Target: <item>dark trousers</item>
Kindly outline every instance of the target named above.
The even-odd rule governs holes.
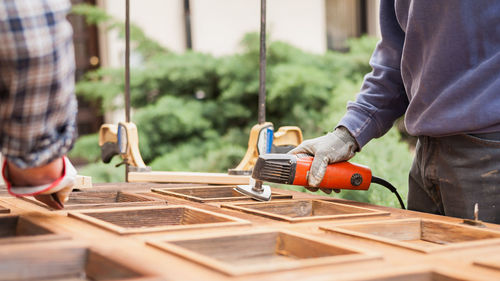
[[[479,220],[500,224],[500,132],[492,134],[468,135],[461,135],[435,138],[431,137],[419,137],[416,149],[416,155],[410,173],[409,180],[408,209],[418,211],[455,217],[473,219],[474,215],[474,204],[479,203]]]

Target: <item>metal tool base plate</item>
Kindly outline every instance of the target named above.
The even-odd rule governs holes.
[[[250,197],[258,201],[262,201],[266,202],[271,200],[271,190],[270,186],[266,185],[262,185],[262,192],[256,191],[252,185],[238,185],[238,186],[234,188],[234,190],[242,194]]]

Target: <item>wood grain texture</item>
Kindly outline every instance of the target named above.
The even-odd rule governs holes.
[[[1,205],[0,206],[0,214],[6,214],[10,213],[10,209],[5,207]]]
[[[372,272],[369,277],[365,276],[361,278],[351,278],[350,281],[422,281],[460,281],[477,280],[475,281],[484,280],[490,280],[489,278],[485,278],[474,274],[460,272],[460,269],[450,269],[437,266],[427,266],[416,265],[412,266],[405,266],[398,268],[391,268],[390,270],[386,269]]]
[[[64,246],[73,247],[74,242],[79,242],[77,248],[87,249],[87,258],[95,252],[94,258],[88,258],[83,265],[83,274],[45,275],[39,264],[24,268],[34,274],[32,280],[123,280],[148,281],[156,277],[160,280],[257,281],[309,280],[314,281],[336,280],[340,281],[453,280],[500,280],[500,270],[495,268],[493,263],[500,250],[500,244],[491,242],[498,238],[489,238],[493,229],[500,231],[500,225],[485,224],[487,233],[475,234],[471,236],[485,238],[478,240],[470,240],[470,231],[465,231],[463,236],[454,236],[446,232],[456,232],[454,228],[424,224],[429,221],[462,226],[460,219],[421,213],[285,190],[272,189],[292,197],[298,201],[321,200],[349,206],[339,212],[355,207],[387,212],[391,215],[303,221],[303,223],[289,223],[283,220],[272,219],[226,208],[219,208],[224,202],[210,201],[205,203],[149,192],[151,188],[187,187],[192,184],[124,183],[95,184],[90,192],[142,192],[138,195],[166,199],[170,205],[98,209],[70,210],[71,213],[101,212],[136,209],[150,209],[177,206],[204,210],[214,214],[245,220],[246,224],[228,225],[224,222],[198,223],[212,220],[196,213],[176,211],[169,213],[147,212],[147,218],[132,216],[122,219],[123,225],[138,226],[143,220],[146,230],[127,233],[123,231],[124,227],[89,216],[91,223],[67,215],[66,211],[54,212],[14,197],[4,197],[0,199],[0,205],[10,209],[13,215],[0,216],[19,216],[20,220],[5,221],[20,232],[41,235],[9,236],[0,239],[7,242],[0,245],[0,256],[14,246],[21,246],[28,252],[38,252],[32,260],[25,258],[21,259],[28,262],[46,259],[48,255],[56,255],[57,259],[64,259],[56,265],[64,264],[71,259],[71,255],[37,247],[68,243]],[[313,214],[320,216],[329,215],[330,210],[307,204],[297,204],[297,208],[279,208],[279,212],[288,216]],[[54,235],[65,235],[72,240],[42,241],[36,239],[44,233],[32,224],[47,230]],[[0,259],[0,280],[5,279],[3,272],[12,277],[19,268]],[[146,277],[117,278],[126,270],[114,269],[113,264],[120,264]],[[370,238],[338,232],[324,231],[319,227],[336,228],[350,226],[345,232],[371,231],[363,234]],[[404,247],[372,239],[375,233],[381,239],[391,240],[397,239]],[[155,226],[155,219],[171,223],[167,229],[163,226]],[[451,235],[456,241],[444,243],[443,238]],[[426,236],[421,231],[431,227]],[[281,236],[276,233],[290,233],[294,234]],[[17,239],[28,239],[20,244]],[[213,238],[216,243],[205,243]],[[248,205],[257,203],[248,199]],[[101,226],[107,224],[112,231]],[[273,200],[269,203],[277,203],[281,200]],[[178,246],[169,242],[179,242]],[[98,277],[98,273],[108,275]],[[336,247],[330,248],[331,242]]]
[[[500,232],[486,229],[478,228],[462,224],[456,224],[432,220],[418,219],[410,219],[376,222],[359,223],[340,225],[333,227],[320,227],[322,230],[335,232],[358,237],[377,241],[425,253],[430,253],[454,250],[463,248],[500,245]]]
[[[188,206],[177,206],[173,205],[162,207],[138,207],[111,209],[96,211],[71,212],[67,215],[74,217],[120,234],[146,233],[151,232],[181,230],[196,228],[226,227],[250,224],[248,221]]]
[[[199,186],[191,187],[169,188],[153,188],[152,191],[160,194],[165,195],[172,196],[197,202],[218,202],[233,201],[246,200],[250,199],[249,197],[241,194],[233,189],[237,186],[235,185],[226,185],[222,186]],[[290,195],[284,194],[276,192],[272,192],[272,199],[289,199],[293,197]]]
[[[300,222],[331,219],[347,219],[351,218],[373,216],[388,215],[391,213],[371,209],[318,200],[283,200],[279,201],[264,202],[252,203],[244,203],[222,204],[221,207],[242,211],[248,213],[290,222]]]
[[[177,172],[155,171],[149,172],[128,172],[128,180],[131,182],[155,182],[160,183],[164,182],[169,183],[192,183],[215,184],[249,184],[250,176],[236,175],[229,175],[226,173],[209,173],[187,172]]]
[[[9,215],[7,216],[0,216],[0,246],[5,245],[25,243],[42,242],[57,240],[69,239],[70,237],[66,235],[56,234],[32,221],[16,215]]]
[[[157,198],[144,196],[128,192],[116,191],[106,192],[84,191],[77,191],[71,193],[68,200],[65,204],[65,210],[91,209],[117,207],[138,206],[161,205],[165,205],[166,201]],[[54,210],[46,205],[31,197],[23,197],[22,199],[43,207],[50,210]]]
[[[92,178],[88,176],[77,175],[75,179],[75,182],[73,188],[81,190],[90,189],[92,188]]]
[[[331,241],[290,231],[282,230],[278,231],[254,231],[241,233],[219,235],[215,234],[182,240],[150,241],[147,243],[170,253],[175,254],[226,274],[234,276],[275,271],[287,270],[329,264],[335,264],[347,262],[365,261],[380,258],[377,254],[351,249],[347,246],[342,246]]]
[[[0,251],[0,274],[1,280],[112,280],[131,280],[142,277],[148,277],[141,273],[131,269],[124,264],[116,262],[112,258],[104,256],[85,246],[71,242],[58,243],[57,242],[42,244],[35,244],[28,246],[21,245],[7,246],[2,246],[2,251]]]
[[[11,196],[8,192],[6,186],[4,184],[0,184],[0,197],[11,197]]]
[[[480,266],[496,270],[500,272],[500,253],[495,253],[497,254],[492,254],[485,256],[479,257],[474,260],[474,264]]]

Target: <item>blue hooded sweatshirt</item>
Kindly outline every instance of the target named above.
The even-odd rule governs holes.
[[[348,111],[339,124],[348,128],[362,148],[372,138],[380,137],[388,131],[396,119],[405,114],[405,124],[409,133],[416,136],[429,136],[436,137],[463,134],[500,132],[500,1],[475,0],[471,1],[449,0],[438,1],[432,0],[382,0],[380,7],[380,25],[382,39],[377,45],[370,61],[373,71],[365,76],[363,86],[355,101],[347,104]]]

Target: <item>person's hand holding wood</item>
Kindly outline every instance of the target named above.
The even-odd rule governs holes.
[[[18,197],[29,196],[33,196],[40,201],[55,209],[63,209],[66,202],[72,190],[77,172],[66,156],[53,161],[45,165],[37,167],[25,169],[21,169],[5,159],[2,169],[2,175],[7,186],[8,192],[12,195]]]

